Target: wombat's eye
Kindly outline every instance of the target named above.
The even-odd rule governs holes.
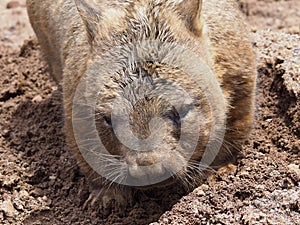
[[[108,116],[104,114],[101,113],[100,115],[99,113],[98,120],[101,124],[101,120],[103,124],[104,122],[104,126],[105,125],[110,128],[112,127],[111,119],[110,116]]]
[[[103,117],[102,117],[104,122],[105,122],[107,126],[111,127],[112,126],[111,119],[110,117],[104,115]]]
[[[181,124],[179,115],[177,111],[171,110],[172,111],[168,111],[165,115],[166,118],[170,119],[173,123],[174,125],[179,126],[181,125],[179,124]]]

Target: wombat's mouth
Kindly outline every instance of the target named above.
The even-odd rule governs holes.
[[[141,182],[154,183],[151,181],[160,180],[166,180],[174,176],[179,172],[186,169],[188,161],[185,157],[183,157],[181,153],[177,151],[172,151],[166,152],[154,150],[154,151],[149,152],[131,153],[127,154],[126,159],[128,166],[128,179],[131,179],[138,183],[139,181]]]

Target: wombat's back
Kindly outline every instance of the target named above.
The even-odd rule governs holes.
[[[224,139],[230,147],[226,147],[229,151],[223,154],[219,154],[215,159],[216,165],[229,161],[237,155],[241,148],[241,144],[247,139],[253,124],[256,78],[257,74],[256,69],[256,61],[254,51],[249,37],[250,32],[242,14],[241,13],[235,0],[203,0],[203,15],[205,23],[207,27],[207,32],[211,45],[211,53],[213,61],[213,69],[225,96],[227,100],[228,107],[226,127],[227,131]]]
[[[78,61],[77,65],[69,65],[76,67],[80,64],[80,60],[82,60],[87,53],[88,49],[88,43],[87,45],[84,26],[73,0],[59,0],[55,1],[49,0],[27,0],[27,9],[31,24],[38,38],[44,56],[50,68],[50,73],[59,84],[62,81],[63,71],[68,58],[74,62]]]

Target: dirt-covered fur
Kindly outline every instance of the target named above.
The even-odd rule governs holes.
[[[63,89],[65,121],[65,132],[69,146],[80,167],[96,190],[102,190],[108,182],[91,168],[82,155],[75,140],[72,119],[72,109],[74,96],[79,83],[87,71],[97,74],[97,68],[92,67],[99,58],[117,46],[134,46],[139,59],[122,57],[122,51],[129,51],[121,48],[120,55],[110,55],[110,57],[120,57],[119,70],[108,63],[106,69],[107,73],[101,73],[104,88],[99,92],[95,116],[98,133],[106,149],[120,160],[129,164],[122,172],[127,173],[136,180],[168,173],[172,175],[167,184],[177,181],[198,183],[201,172],[197,166],[211,137],[215,138],[216,143],[222,142],[222,146],[211,167],[217,168],[233,160],[240,150],[241,146],[248,136],[253,122],[254,100],[256,73],[255,57],[249,40],[247,28],[234,0],[88,0],[27,0],[29,17],[53,76]],[[151,136],[161,138],[161,145],[154,149],[147,145],[142,145],[143,151],[134,151],[120,141],[114,132],[110,117],[114,99],[121,94],[130,102],[135,103],[129,112],[130,128],[137,138],[144,140]],[[167,46],[173,49],[175,45],[183,46],[193,52],[195,56],[209,67],[215,77],[215,83],[211,85],[205,84],[203,77],[213,76],[209,73],[199,72],[199,80],[195,81],[181,68],[176,65],[167,65],[162,57],[153,58],[153,55],[162,55],[162,50],[167,54],[166,58],[184,62],[186,67],[194,67],[193,60],[188,57],[168,55]],[[180,105],[176,109],[162,97],[140,92],[145,78],[149,79],[158,91],[164,80],[179,85],[194,98],[193,104],[180,95],[175,99]],[[180,136],[184,131],[189,136],[196,132],[199,137],[195,150],[188,160],[183,146],[178,147]],[[226,131],[224,140],[216,134],[211,135],[212,127],[225,117],[226,115]],[[124,195],[115,194],[117,185],[114,184],[104,190],[104,203],[109,194],[119,202],[124,201]],[[168,43],[152,49],[142,48],[141,41],[155,41],[159,43]],[[198,129],[192,129],[196,119],[200,120]],[[206,91],[218,95],[208,99]],[[196,115],[190,107],[192,104],[200,113]],[[141,166],[148,166],[153,164],[157,166],[141,170]],[[121,134],[127,135],[125,130],[120,129]],[[226,108],[217,108],[222,103]],[[165,132],[164,137],[159,137],[161,132]],[[118,176],[115,171],[110,176]],[[221,94],[217,91],[218,87],[222,90]],[[154,118],[161,118],[161,120],[151,120]],[[118,129],[118,123],[114,128]]]

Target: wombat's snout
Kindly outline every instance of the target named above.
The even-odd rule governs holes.
[[[163,175],[166,171],[161,161],[162,160],[163,160],[159,155],[158,153],[151,151],[152,152],[136,153],[134,152],[130,154],[126,157],[126,160],[128,164],[128,171],[130,176],[137,179],[142,178],[146,176],[157,175],[155,176]]]
[[[193,107],[194,103],[192,98],[186,98],[185,95],[173,94],[174,100],[170,97],[168,99],[159,95],[134,95],[137,100],[132,97],[132,95],[122,96],[110,104],[111,108],[105,107],[101,105],[102,101],[99,100],[97,115],[106,115],[98,118],[99,123],[98,132],[101,140],[109,153],[117,157],[123,165],[121,169],[126,176],[127,182],[137,186],[150,184],[166,180],[171,177],[176,177],[181,174],[185,173],[189,166],[190,159],[195,160],[192,157],[196,148],[206,144],[210,129],[210,111],[205,108],[207,104],[203,105],[204,99],[199,104],[201,110],[197,110]],[[197,159],[201,157],[202,151],[194,155]],[[202,145],[198,146],[198,140]]]
[[[142,98],[136,102],[131,109],[123,110],[127,107],[119,103],[117,109],[111,113],[111,131],[114,137],[115,141],[119,143],[114,153],[120,156],[126,162],[128,175],[132,178],[136,180],[152,179],[163,176],[169,177],[175,174],[179,171],[186,165],[188,160],[182,155],[183,150],[180,145],[179,141],[181,129],[181,119],[176,109],[167,102],[155,97],[151,98]]]
[[[155,179],[159,177],[164,176],[168,177],[174,175],[179,171],[184,169],[186,167],[187,163],[186,159],[177,152],[173,151],[167,151],[163,149],[157,149],[153,151],[138,153],[132,152],[127,155],[126,158],[128,165],[128,171],[130,176],[135,179]]]

